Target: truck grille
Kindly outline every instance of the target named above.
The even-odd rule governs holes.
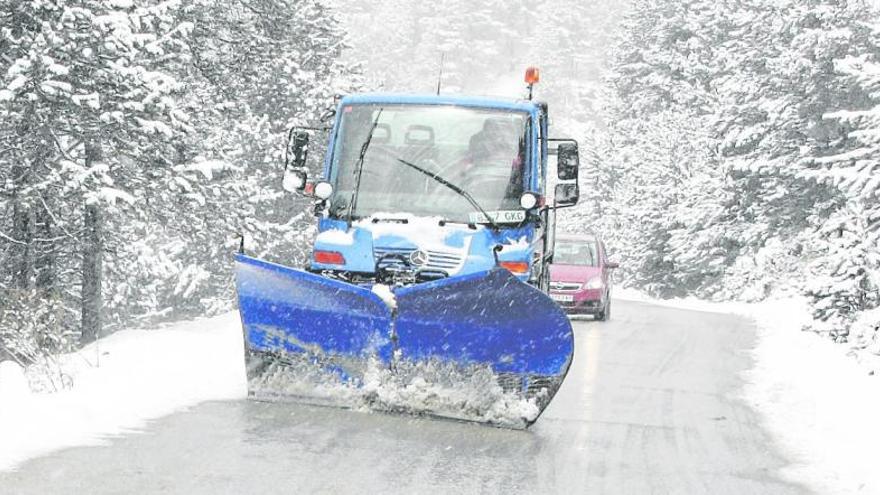
[[[435,250],[426,250],[427,255],[427,263],[421,267],[430,270],[440,270],[448,272],[453,272],[459,270],[465,258],[461,255],[453,252],[447,252]],[[410,255],[416,250],[411,248],[374,248],[374,260],[377,262],[382,258],[388,255],[399,255],[408,261]]]

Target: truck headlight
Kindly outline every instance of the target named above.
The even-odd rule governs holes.
[[[538,197],[534,193],[528,192],[522,194],[520,200],[520,204],[523,209],[529,210],[537,206],[538,202]]]
[[[584,284],[583,288],[586,289],[592,289],[590,290],[600,289],[604,288],[604,282],[601,277],[597,276],[590,279]]]
[[[318,198],[322,200],[326,200],[332,195],[333,191],[333,187],[330,183],[325,181],[321,181],[316,184],[314,188],[314,195]]]

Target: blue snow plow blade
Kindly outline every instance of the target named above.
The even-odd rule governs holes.
[[[567,317],[549,297],[501,268],[394,289],[394,301],[384,300],[366,288],[240,255],[236,259],[237,290],[244,333],[249,395],[259,399],[288,399],[345,407],[431,415],[525,429],[536,420],[561,385],[573,356],[573,333]]]
[[[506,270],[501,268],[402,288],[395,291],[398,308],[396,327],[402,353],[409,358],[419,360],[436,358],[461,363],[489,363],[496,372],[524,375],[555,376],[564,375],[573,352],[572,326],[566,316],[546,294],[520,281]]]

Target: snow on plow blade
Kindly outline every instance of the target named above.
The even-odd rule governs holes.
[[[290,398],[307,402],[371,410],[383,410],[432,415],[523,428],[535,421],[561,385],[573,356],[572,328],[563,312],[545,294],[520,281],[505,270],[498,269],[395,289],[396,312],[368,289],[240,255],[236,259],[237,288],[245,339],[249,395],[258,398]]]

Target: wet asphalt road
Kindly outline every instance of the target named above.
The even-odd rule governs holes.
[[[739,374],[750,366],[749,348],[754,344],[755,330],[749,322],[733,316],[673,309],[617,300],[612,322],[576,321],[576,356],[566,382],[542,418],[528,431],[513,431],[449,421],[393,416],[305,406],[238,401],[209,403],[153,422],[143,432],[110,439],[108,446],[73,448],[24,463],[16,472],[0,473],[0,494],[109,494],[132,493],[209,494],[340,493],[425,493],[744,494],[808,493],[805,488],[782,481],[776,473],[786,462],[755,414],[738,397],[742,384]]]

